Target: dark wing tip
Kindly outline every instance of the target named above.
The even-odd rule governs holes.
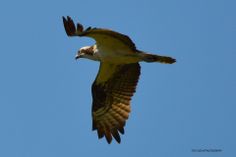
[[[84,32],[83,31],[83,25],[79,23],[78,22],[76,26],[73,20],[72,20],[70,16],[66,16],[68,17],[66,19],[63,15],[62,19],[63,17],[63,22],[66,33],[68,36],[80,36],[80,33]]]
[[[168,56],[166,61],[168,64],[172,64],[176,62],[176,59],[169,57]]]
[[[98,129],[97,131],[98,137],[99,139],[104,137],[104,132],[102,130]]]
[[[173,59],[173,63],[177,62],[176,61],[176,59]]]
[[[105,132],[105,137],[109,145],[111,143],[112,139],[111,133],[109,132]]]
[[[77,31],[79,32],[83,32],[83,25],[79,23],[77,23]]]
[[[119,134],[117,130],[112,130],[112,132],[111,132],[113,137],[114,137],[117,142],[120,143],[121,141],[120,135]]]
[[[75,36],[76,34],[76,28],[74,23],[72,19],[71,19],[68,15],[66,19],[63,15],[63,22],[66,33],[68,36]]]
[[[100,139],[104,137],[105,135],[106,140],[108,143],[109,145],[112,141],[112,137],[114,137],[114,138],[120,145],[121,141],[120,134],[119,135],[118,131],[123,133],[121,134],[124,134],[124,129],[120,131],[120,128],[119,130],[113,129],[112,131],[108,130],[110,131],[106,130],[105,132],[103,129],[97,129],[98,138]]]
[[[119,130],[118,131],[122,134],[124,134],[124,129],[125,128],[121,127],[117,129]]]

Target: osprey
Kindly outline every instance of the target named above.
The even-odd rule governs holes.
[[[130,105],[131,98],[135,92],[140,73],[140,67],[139,62],[143,61],[146,62],[156,62],[170,64],[174,63],[176,60],[170,57],[163,56],[146,53],[135,48],[135,45],[129,37],[125,35],[108,29],[94,28],[89,27],[84,30],[82,25],[78,22],[76,27],[71,17],[67,16],[67,18],[63,17],[63,21],[66,32],[68,36],[89,37],[95,39],[96,43],[95,45],[82,47],[78,52],[75,59],[84,58],[100,62],[100,67],[96,78],[92,86],[92,130],[97,130],[98,136],[99,139],[105,136],[106,140],[110,144],[113,136],[118,143],[121,143],[120,134],[124,134],[124,129],[125,123],[129,116],[131,110]]]

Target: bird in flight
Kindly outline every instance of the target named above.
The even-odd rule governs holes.
[[[67,18],[63,17],[63,21],[66,34],[70,37],[76,36],[93,38],[96,42],[94,45],[82,47],[77,53],[75,59],[84,58],[100,62],[99,70],[95,80],[92,85],[92,130],[97,130],[98,137],[99,139],[105,137],[108,143],[110,144],[112,140],[112,136],[119,144],[121,141],[120,134],[124,134],[124,126],[131,110],[130,103],[132,97],[136,89],[140,74],[140,67],[139,62],[156,62],[170,64],[177,62],[174,58],[147,53],[136,49],[135,45],[129,37],[123,34],[107,29],[89,27],[84,30],[83,26],[78,22],[76,26],[72,20],[68,15]]]

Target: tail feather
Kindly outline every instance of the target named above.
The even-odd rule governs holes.
[[[143,61],[148,62],[158,62],[167,64],[171,64],[176,62],[176,59],[166,56],[162,56],[151,54],[143,53],[142,57]]]

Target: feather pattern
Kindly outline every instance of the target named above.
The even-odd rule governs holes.
[[[122,142],[121,141],[119,133],[124,134],[124,129],[125,123],[129,116],[131,110],[130,105],[131,98],[135,92],[140,73],[140,67],[138,63],[133,63],[135,64],[116,65],[115,72],[113,72],[113,75],[104,82],[102,82],[99,80],[101,72],[99,73],[95,81],[92,86],[93,103],[92,107],[93,125],[93,130],[97,130],[98,138],[105,137],[108,143],[111,143],[113,136],[118,143]],[[99,72],[106,70],[104,64],[108,63],[101,63]]]

